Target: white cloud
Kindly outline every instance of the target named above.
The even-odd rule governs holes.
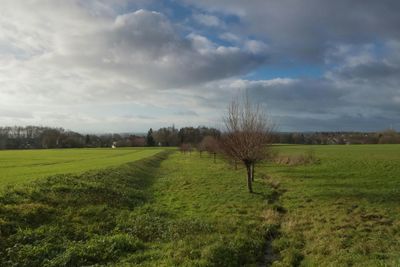
[[[217,17],[212,15],[204,14],[196,14],[192,16],[194,17],[193,18],[196,22],[209,27],[223,27],[224,25],[224,23]]]
[[[161,13],[141,9],[120,15],[105,2],[52,1],[5,1],[0,13],[0,105],[10,104],[22,107],[33,102],[37,104],[33,109],[25,108],[31,117],[24,122],[44,124],[58,122],[68,125],[75,121],[85,125],[82,120],[92,123],[103,120],[101,115],[84,116],[88,111],[83,105],[93,104],[112,103],[116,110],[118,103],[130,102],[133,106],[142,105],[171,106],[176,108],[183,105],[175,99],[181,99],[180,95],[172,96],[161,91],[182,88],[197,88],[202,83],[239,75],[258,65],[262,64],[265,58],[255,56],[245,48],[221,46],[198,34],[193,33],[183,36],[179,28]],[[65,110],[72,108],[77,112],[63,112],[61,117],[52,120],[48,114],[55,114],[61,108]],[[0,119],[1,124],[9,123],[13,113],[3,113]],[[77,120],[76,115],[80,109],[82,119]],[[122,6],[127,1],[121,1]],[[185,96],[186,102],[190,98]],[[177,111],[171,110],[172,114]]]
[[[216,45],[205,37],[200,35],[191,33],[191,34],[188,35],[188,39],[191,40],[193,46],[195,50],[196,50],[202,54],[206,54],[211,52],[211,51],[215,50],[216,46]]]
[[[268,50],[268,46],[264,43],[260,41],[254,40],[247,40],[244,45],[245,49],[251,53],[256,54],[265,54]]]
[[[219,35],[219,37],[223,40],[231,42],[238,42],[242,39],[240,37],[234,34],[229,32],[226,32]]]

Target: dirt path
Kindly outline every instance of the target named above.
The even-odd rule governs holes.
[[[280,234],[280,227],[282,219],[286,212],[285,208],[280,204],[280,199],[281,195],[286,191],[280,188],[280,183],[276,181],[270,177],[266,177],[267,183],[273,190],[271,195],[268,200],[269,207],[265,210],[264,217],[270,226],[270,228],[266,236],[266,244],[264,252],[264,257],[263,262],[258,266],[263,267],[272,265],[272,263],[280,258],[280,254],[273,250],[272,241],[277,238]]]

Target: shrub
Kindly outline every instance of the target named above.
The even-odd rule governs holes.
[[[316,158],[315,153],[313,150],[308,150],[305,154],[297,155],[287,155],[279,156],[275,157],[275,163],[286,165],[300,165],[315,164],[320,162],[320,160]]]

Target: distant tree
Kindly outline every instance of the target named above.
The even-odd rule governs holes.
[[[253,192],[252,184],[254,177],[254,167],[257,162],[264,159],[269,155],[270,145],[273,139],[273,124],[266,114],[262,111],[259,105],[252,105],[246,94],[241,101],[235,100],[230,103],[225,119],[224,117],[225,130],[221,138],[221,147],[224,154],[229,158],[243,163],[246,168],[247,174],[247,186],[250,193]]]
[[[0,133],[0,149],[4,149],[6,148],[7,140],[8,139],[6,135]]]
[[[56,147],[65,148],[81,148],[85,146],[85,137],[77,133],[70,131],[69,131],[61,133],[58,139],[58,146]]]
[[[88,146],[90,145],[90,136],[87,134],[85,138],[85,145]]]
[[[393,144],[400,143],[400,137],[396,131],[392,129],[387,129],[379,134],[379,143],[382,144]]]
[[[178,135],[179,142],[182,144],[185,143],[196,143],[200,142],[199,137],[200,137],[200,133],[199,128],[189,127],[184,127],[179,130]]]
[[[154,133],[154,138],[157,143],[159,143],[163,146],[176,146],[179,144],[178,139],[178,131],[175,127],[174,125],[171,127],[167,127],[161,128],[155,132]]]
[[[152,128],[150,128],[147,134],[146,139],[146,145],[150,147],[156,146],[155,145],[155,141],[153,136],[153,132]]]
[[[181,144],[179,148],[181,152],[181,153],[185,154],[187,153],[191,154],[192,148],[191,144],[185,143],[183,144]]]
[[[305,140],[304,135],[301,133],[293,133],[292,136],[293,143],[298,144],[303,144]]]
[[[202,153],[205,151],[206,151],[205,145],[203,141],[201,142],[197,145],[197,149],[199,153],[200,157],[202,157]]]
[[[130,146],[137,147],[143,147],[147,145],[147,138],[143,136],[130,135],[128,139],[130,143]],[[154,143],[154,140],[153,141]]]
[[[41,135],[41,142],[42,148],[56,148],[60,146],[59,140],[60,141],[61,134],[60,130],[56,129],[53,129],[49,128],[49,129],[44,130]]]
[[[215,164],[216,162],[216,156],[219,151],[219,145],[218,141],[215,137],[211,136],[205,136],[201,143],[204,148],[204,150],[208,152],[211,155],[213,155],[214,161]]]
[[[99,135],[100,142],[100,146],[103,147],[111,147],[113,142],[113,139],[111,134],[104,134],[100,136]]]

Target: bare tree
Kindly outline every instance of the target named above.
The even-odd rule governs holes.
[[[210,155],[212,154],[214,159],[214,163],[216,163],[216,154],[218,153],[219,149],[219,145],[218,141],[215,137],[211,136],[208,136],[204,137],[201,143],[204,148]]]
[[[253,192],[252,183],[254,179],[254,164],[268,157],[269,153],[270,145],[272,141],[274,125],[266,114],[264,113],[259,105],[253,105],[246,94],[241,101],[237,100],[233,100],[230,104],[226,116],[224,119],[225,130],[221,138],[221,148],[224,154],[229,158],[235,161],[241,162],[245,165],[247,173],[247,184],[249,192]]]
[[[191,144],[185,143],[184,144],[180,144],[182,145],[178,148],[180,149],[181,153],[185,154],[187,153],[191,154],[192,148]]]
[[[199,153],[200,157],[202,157],[202,153],[205,151],[206,151],[205,145],[203,141],[201,142],[197,145],[197,149]]]

